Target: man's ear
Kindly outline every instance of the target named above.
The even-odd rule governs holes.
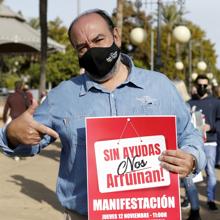
[[[113,30],[113,35],[115,44],[120,48],[121,46],[121,36],[120,36],[118,27],[115,27]]]

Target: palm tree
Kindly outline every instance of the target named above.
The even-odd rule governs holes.
[[[39,11],[40,16],[40,20],[41,38],[41,44],[40,63],[40,77],[39,94],[41,94],[46,88],[46,71],[47,53],[47,38],[48,34],[47,21],[47,0],[39,0],[40,8],[39,6],[40,12]]]

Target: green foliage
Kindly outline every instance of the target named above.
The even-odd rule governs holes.
[[[176,78],[185,80],[186,74],[189,70],[189,44],[179,44],[180,51],[179,52],[179,56],[185,67],[184,70],[180,71],[176,70],[175,63],[178,57],[177,49],[177,43],[173,37],[172,32],[175,26],[179,24],[184,24],[190,29],[192,37],[191,36],[192,48],[192,67],[193,71],[198,72],[197,65],[198,61],[203,60],[208,64],[208,70],[206,71],[211,71],[218,78],[219,71],[216,67],[216,52],[213,43],[208,39],[206,37],[204,30],[187,20],[183,20],[183,15],[187,12],[182,11],[172,4],[162,5],[162,18],[163,22],[161,25],[161,50],[163,66],[160,71],[167,75],[171,79],[176,79]],[[124,21],[122,39],[122,52],[130,54],[133,58],[135,64],[140,67],[146,68],[150,69],[150,33],[153,20],[152,16],[146,15],[144,11],[137,12],[132,2],[130,0],[129,2],[125,1],[124,8]],[[137,46],[133,45],[133,49],[129,50],[131,44],[130,37],[130,33],[133,28],[139,26],[140,26],[146,30],[148,34],[147,40],[141,44]],[[157,54],[156,46],[157,47],[156,41],[157,35],[157,27],[153,28],[154,34],[154,58]],[[113,19],[115,16],[113,13]]]
[[[39,62],[33,62],[35,63],[31,63],[31,64],[27,71],[31,77],[30,78],[30,83],[29,81],[30,87],[31,88],[33,88],[38,89],[39,85],[40,75],[40,66]]]
[[[67,29],[62,23],[61,18],[57,18],[53,21],[48,21],[48,36],[60,43],[66,45],[66,52],[64,53],[59,52],[48,54],[47,65],[47,82],[51,82],[54,87],[63,80],[69,79],[69,78],[78,74],[79,72],[78,59],[76,54],[69,42],[67,33]],[[14,84],[14,78],[22,78],[22,76],[29,76],[29,84],[31,88],[39,88],[40,71],[40,67],[39,54],[38,55],[20,56],[4,56],[3,61],[3,65],[1,77],[2,85],[9,86],[9,87]],[[39,29],[39,18],[33,18],[28,22],[34,29]]]
[[[58,42],[62,44],[69,45],[69,42],[67,33],[67,29],[62,23],[61,19],[58,17],[53,21],[49,21],[48,26],[48,36]]]
[[[176,24],[180,23],[181,19],[182,21],[182,16],[184,12],[183,12],[179,9],[177,8],[176,4],[164,4],[166,5],[162,5],[162,19],[165,24],[166,24],[167,28],[170,31],[168,32],[172,32],[173,29]]]
[[[132,29],[138,25],[146,30],[146,32],[149,32],[150,28],[150,22],[152,18],[151,16],[146,16],[144,11],[140,11],[137,13],[134,8],[134,6],[131,1],[127,2],[125,0],[125,3],[123,11],[124,23],[122,31],[122,44],[121,48],[122,52],[129,54],[133,57],[134,61],[134,63],[141,67],[149,68],[150,66],[150,50],[147,49],[150,48],[150,41],[144,42],[141,44],[137,46],[132,45],[130,38],[130,33]],[[115,15],[113,13],[113,19],[115,19]],[[132,46],[132,50],[130,50],[131,44]]]
[[[132,56],[135,64],[139,67],[150,69],[150,55],[151,50],[150,45],[150,35],[151,29],[154,33],[154,57],[156,57],[156,46],[157,28],[152,26],[153,17],[144,11],[137,11],[131,1],[124,1],[124,22],[122,36],[122,52],[126,53]],[[180,13],[175,5],[164,5],[162,9],[163,19],[161,30],[161,48],[162,60],[164,65],[160,70],[171,79],[179,78],[180,79],[185,79],[189,64],[188,54],[189,54],[189,44],[179,44],[179,56],[185,67],[184,71],[179,71],[175,69],[175,63],[177,59],[177,51],[176,49],[177,43],[172,35],[172,31],[175,25],[179,23],[182,18]],[[67,34],[67,27],[64,26],[59,17],[51,21],[48,22],[48,36],[60,43],[66,45],[66,53],[58,53],[48,54],[47,65],[47,81],[52,83],[53,86],[59,84],[60,82],[78,74],[79,70],[77,54],[73,49],[69,42]],[[20,78],[24,75],[30,75],[29,86],[37,89],[39,85],[40,70],[39,61],[39,55],[29,56],[3,57],[2,61],[3,64],[1,70],[1,84],[11,87],[16,79]],[[220,71],[216,67],[216,59],[217,57],[214,45],[206,36],[204,30],[189,21],[183,20],[181,21],[190,29],[192,36],[192,56],[193,72],[199,72],[197,65],[198,61],[202,59],[208,64],[208,71],[212,72],[219,81],[220,79]],[[140,45],[131,47],[130,33],[133,28],[138,26],[144,28],[147,32],[147,40]],[[32,18],[29,22],[33,28],[39,29],[39,18]],[[115,19],[115,14],[113,14],[113,19]]]
[[[10,74],[6,77],[5,78],[4,84],[5,82],[5,87],[7,87],[9,89],[14,89],[14,86],[15,82],[19,80],[21,78],[16,74]]]
[[[28,22],[29,25],[33,28],[38,30],[39,28],[40,30],[40,23],[39,18],[31,18]]]
[[[70,48],[71,49],[67,49],[66,53],[59,53],[51,54],[48,59],[47,70],[47,79],[55,85],[59,84],[62,80],[65,80],[77,75],[79,72],[78,59],[76,54],[74,50]]]
[[[54,21],[50,21],[48,25],[49,32],[48,35],[49,36],[58,42],[63,44],[66,45],[66,52],[64,53],[59,52],[59,53],[50,54],[48,57],[47,64],[47,80],[51,82],[53,86],[59,84],[62,80],[66,80],[72,77],[77,75],[79,72],[78,58],[76,53],[71,46],[68,38],[67,29],[66,27],[62,25],[62,20],[61,22],[60,18],[56,18]]]

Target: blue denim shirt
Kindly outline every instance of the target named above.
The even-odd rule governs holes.
[[[78,212],[82,214],[87,214],[87,192],[86,169],[85,117],[104,116],[148,115],[175,115],[177,120],[177,126],[178,146],[182,149],[194,155],[197,161],[197,167],[198,171],[204,168],[205,164],[205,158],[202,139],[198,132],[194,129],[190,121],[190,115],[185,104],[178,94],[173,84],[167,77],[162,74],[142,69],[135,67],[129,57],[122,55],[122,59],[125,64],[130,67],[130,72],[127,80],[113,91],[109,92],[99,84],[93,81],[85,74],[63,82],[57,87],[50,92],[47,98],[37,110],[34,116],[36,120],[52,128],[58,132],[61,140],[62,146],[59,173],[57,183],[57,194],[60,201],[64,207]],[[13,151],[7,147],[7,141],[5,133],[5,127],[0,132],[0,145],[7,154],[32,155],[39,153],[41,149],[45,147],[54,140],[46,134],[40,144],[35,146],[19,146]]]

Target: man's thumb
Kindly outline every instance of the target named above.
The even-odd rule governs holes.
[[[33,98],[32,103],[29,107],[26,112],[27,112],[32,115],[33,115],[35,111],[38,106],[38,104],[36,100],[34,99]]]

